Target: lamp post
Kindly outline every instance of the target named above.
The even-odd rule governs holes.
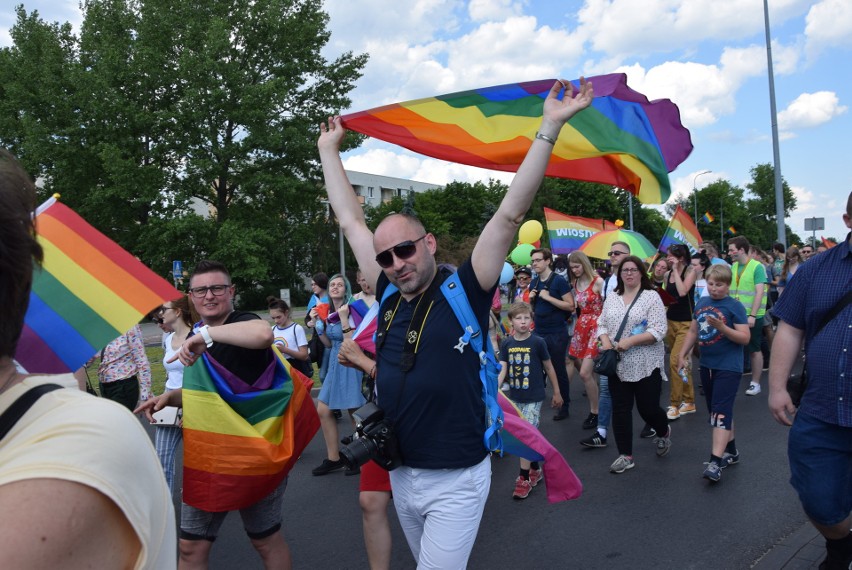
[[[693,179],[693,187],[694,209],[694,214],[695,216],[694,221],[697,225],[698,218],[697,213],[698,212],[697,205],[696,181],[698,177],[705,174],[712,173],[712,170],[705,170],[695,175]]]

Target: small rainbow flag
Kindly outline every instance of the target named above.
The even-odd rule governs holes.
[[[726,233],[730,235],[735,235],[737,232],[736,228],[734,226],[730,226],[727,230]]]
[[[668,99],[651,101],[627,86],[625,73],[590,77],[596,96],[590,107],[574,116],[562,130],[546,170],[548,176],[607,184],[628,190],[644,203],[665,203],[671,194],[668,174],[687,158],[693,149],[689,131],[681,125],[678,107]],[[541,122],[543,102],[556,79],[541,80],[490,87],[398,103],[342,116],[344,125],[348,128],[435,158],[501,171],[516,172],[529,148]],[[574,80],[575,92],[579,87],[579,81]]]
[[[697,253],[698,247],[702,240],[697,228],[692,219],[680,206],[678,206],[662,239],[659,247],[659,251],[665,253],[672,244],[681,244],[686,245],[689,249],[691,254]]]
[[[135,325],[150,311],[164,302],[182,296],[173,286],[153,272],[133,256],[94,228],[67,206],[54,200],[41,208],[35,219],[38,239],[44,250],[44,262],[41,269],[36,269],[23,331],[14,357],[29,373],[62,373],[76,370],[111,341]]]
[[[713,222],[715,218],[708,212],[705,212],[704,216],[702,216],[701,221],[708,224]]]
[[[527,421],[513,402],[500,391],[498,397],[499,404],[504,413],[503,438],[504,452],[532,461],[541,461],[548,501],[554,503],[578,498],[582,493],[583,485],[560,452],[541,434],[539,430]]]
[[[828,249],[829,249],[837,245],[837,243],[832,239],[826,238],[822,236],[821,235],[821,240],[823,245]]]
[[[566,254],[576,250],[590,237],[603,230],[612,230],[617,228],[614,223],[601,219],[593,219],[576,216],[570,216],[552,209],[545,207],[544,211],[549,240],[550,248],[554,254]]]
[[[319,428],[319,420],[310,393],[311,380],[292,367],[277,349],[272,347],[268,368],[253,385],[249,385],[231,373],[206,353],[196,364],[185,369],[183,385],[184,486],[182,499],[188,504],[208,512],[221,512],[240,509],[252,505],[275,489],[288,473]]]

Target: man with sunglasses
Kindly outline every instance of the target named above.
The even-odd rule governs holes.
[[[189,296],[202,320],[203,325],[194,329],[195,333],[184,342],[178,352],[178,359],[186,366],[192,366],[205,351],[229,371],[248,384],[253,384],[265,372],[273,357],[269,350],[273,341],[273,335],[268,323],[253,313],[234,310],[234,289],[228,269],[220,262],[204,260],[198,263],[190,279]],[[281,532],[285,478],[275,490],[256,503],[240,511],[244,526],[252,544],[261,556],[266,568],[289,568],[291,564],[289,547]],[[210,551],[227,512],[215,513],[207,512],[184,503],[181,510],[180,539],[180,567],[207,567]],[[163,403],[140,407],[137,412],[173,405],[180,406],[182,402],[182,390],[172,390],[157,398]]]
[[[460,343],[461,325],[445,298],[435,289],[445,276],[439,272],[435,258],[438,243],[417,218],[406,214],[393,214],[381,222],[373,235],[366,224],[362,210],[344,170],[338,150],[346,132],[339,116],[320,126],[319,150],[330,202],[367,281],[381,300],[389,282],[401,292],[383,300],[379,313],[377,344],[377,400],[397,433],[403,465],[390,473],[396,511],[419,568],[466,568],[490,487],[491,466],[483,440],[486,427],[478,353]],[[541,182],[554,145],[565,122],[592,102],[592,86],[582,78],[579,92],[566,81],[556,81],[543,104],[543,120],[524,161],[493,218],[485,226],[469,258],[458,270],[460,281],[482,331],[487,331],[489,309],[507,252]]]

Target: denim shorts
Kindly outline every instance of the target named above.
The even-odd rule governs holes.
[[[278,487],[268,495],[256,503],[239,511],[247,534],[251,539],[258,540],[271,536],[280,529],[283,516],[283,498],[287,483],[286,476]],[[187,540],[207,540],[211,542],[215,541],[219,530],[228,512],[206,512],[183,503],[181,513],[180,538]]]
[[[822,525],[831,526],[846,520],[852,510],[852,428],[826,423],[817,418],[800,413],[796,415],[788,440],[788,452],[791,474],[791,484],[797,492],[805,512],[814,521]]]

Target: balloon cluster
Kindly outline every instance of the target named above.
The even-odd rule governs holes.
[[[519,244],[510,254],[511,260],[517,265],[528,265],[531,260],[531,252],[540,246],[540,239],[543,232],[543,228],[541,223],[535,220],[529,220],[522,225],[519,230]]]

